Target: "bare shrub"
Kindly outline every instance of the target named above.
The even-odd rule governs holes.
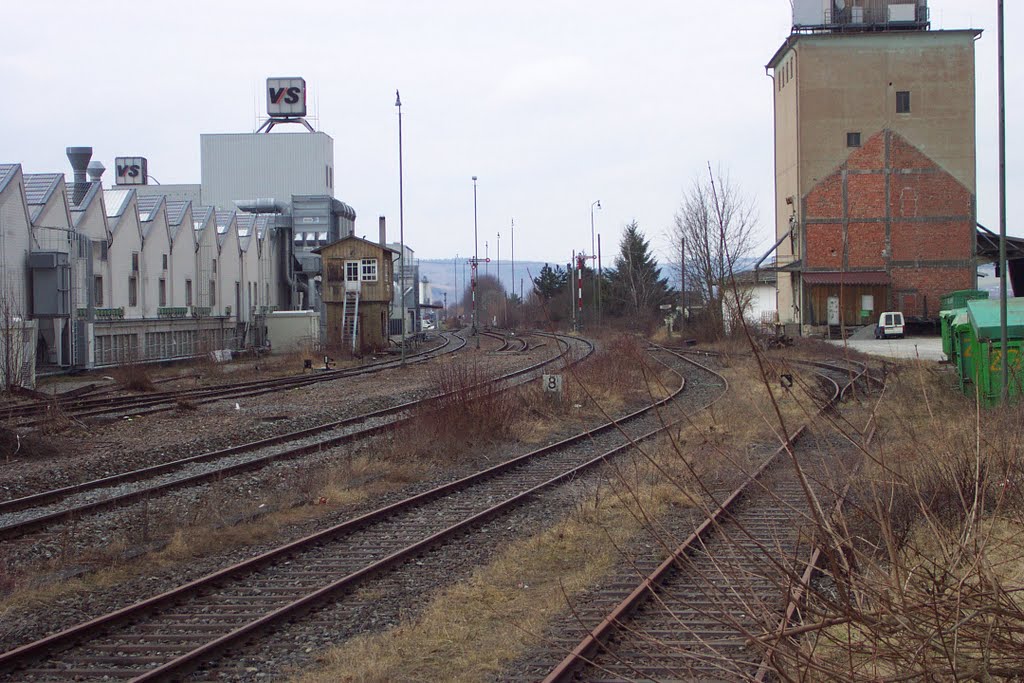
[[[117,383],[125,390],[140,392],[150,392],[155,391],[155,387],[147,367],[133,353],[113,369],[111,373]]]
[[[503,391],[492,383],[478,365],[469,365],[451,362],[444,362],[431,368],[431,379],[442,398],[430,405],[419,409],[418,420],[420,433],[435,449],[449,447],[468,440],[480,442],[502,439],[510,435],[519,410],[514,391]]]

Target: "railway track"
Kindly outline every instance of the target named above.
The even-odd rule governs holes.
[[[529,341],[524,337],[505,335],[490,331],[484,331],[480,333],[503,343],[495,352],[526,352],[529,348]]]
[[[679,386],[670,395],[629,416],[374,511],[125,608],[81,624],[0,655],[0,671],[6,672],[9,680],[173,680],[196,668],[207,666],[220,654],[321,606],[345,598],[366,581],[442,544],[454,542],[481,524],[531,500],[536,493],[565,482],[631,448],[633,442],[653,437],[665,430],[665,406],[677,398],[685,386],[680,376]]]
[[[370,374],[399,366],[402,361],[393,359],[351,369],[317,371],[312,374],[226,384],[210,387],[169,390],[143,395],[79,398],[57,402],[56,407],[62,413],[78,418],[127,413],[134,416],[174,410],[181,400],[194,404],[203,404],[226,399],[256,396],[307,386],[322,382]],[[51,408],[51,403],[38,403],[8,407],[2,413],[12,418],[28,418],[21,421],[19,426],[26,427],[42,424],[51,418],[46,414]],[[407,356],[406,363],[420,363],[444,354],[455,352],[465,347],[466,340],[457,333],[442,333],[443,343],[439,346]]]
[[[411,420],[416,409],[444,400],[456,392],[449,392],[296,431],[85,482],[6,501],[0,502],[0,540],[9,540],[63,523],[78,521],[89,515],[150,500],[173,491],[264,468],[273,463],[323,451],[368,438],[393,429]],[[568,364],[580,362],[594,350],[588,341],[549,335],[562,348],[557,355],[485,382],[469,391],[486,391],[489,386],[499,384],[507,390],[530,380],[537,370],[563,360]],[[574,343],[582,350],[570,358]]]
[[[528,676],[548,683],[571,681],[694,680],[753,680],[761,667],[761,652],[750,644],[754,637],[777,626],[811,553],[816,511],[809,506],[808,488],[820,499],[835,497],[830,484],[839,464],[795,445],[807,433],[805,425],[771,456],[742,485],[727,496],[681,544],[659,562],[656,558],[638,560],[626,575],[607,585],[587,606],[575,608],[573,615],[585,632],[582,637],[561,636],[552,644],[566,654],[550,668],[535,667]],[[837,402],[853,382],[864,378],[866,367],[810,363],[826,374],[833,394],[818,414]],[[797,476],[793,461],[799,461],[804,476]]]

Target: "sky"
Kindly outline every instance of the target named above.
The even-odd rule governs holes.
[[[110,170],[115,156],[146,156],[150,174],[164,184],[200,182],[199,134],[253,131],[265,107],[264,80],[271,76],[304,76],[313,125],[335,138],[335,195],[357,210],[356,234],[376,235],[377,215],[387,215],[390,240],[399,238],[398,123],[394,90],[400,89],[402,102],[405,240],[421,258],[465,257],[474,251],[473,175],[477,175],[478,254],[508,259],[513,218],[516,259],[566,262],[573,250],[590,251],[592,202],[602,202],[593,215],[607,264],[627,223],[636,220],[662,259],[670,255],[665,238],[687,186],[709,166],[723,170],[756,207],[761,249],[773,243],[772,85],[763,67],[788,35],[792,20],[790,0],[588,2],[552,0],[499,3],[462,0],[350,0],[300,3],[204,0],[133,2],[53,0],[4,4],[5,39],[0,45],[0,67],[9,97],[0,111],[0,162],[21,162],[27,172],[70,171],[64,147],[87,144]],[[986,32],[977,44],[978,221],[998,229],[996,42],[996,0],[930,0],[933,29],[981,28]],[[1009,38],[1006,52],[1008,205],[1009,233],[1024,236],[1022,192],[1024,145],[1019,129],[1024,42]],[[1006,2],[1007,36],[1024,27],[1024,2]]]

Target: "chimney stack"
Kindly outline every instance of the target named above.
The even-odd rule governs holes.
[[[385,216],[379,216],[379,243],[381,247],[386,247],[386,221]]]

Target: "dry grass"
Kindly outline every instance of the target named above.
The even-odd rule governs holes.
[[[681,482],[687,476],[688,468],[680,466],[674,450],[661,443],[647,447],[649,457],[637,456],[608,474],[609,480],[601,486],[577,488],[575,506],[567,518],[541,534],[513,544],[492,563],[474,572],[470,579],[441,592],[417,619],[381,634],[357,638],[318,657],[322,666],[296,679],[302,683],[412,681],[491,681],[506,663],[543,643],[542,632],[565,609],[566,603],[596,584],[619,562],[618,548],[643,531],[645,520],[673,508],[691,507],[699,495],[686,485],[672,486],[663,475],[669,471]]]
[[[818,530],[827,550],[825,567],[833,583],[810,593],[803,638],[786,641],[772,651],[775,666],[785,678],[819,681],[872,681],[891,676],[905,676],[907,680],[1020,680],[1024,675],[1024,468],[1024,412],[1018,407],[981,412],[953,388],[950,374],[931,365],[911,362],[889,376],[884,395],[872,409],[880,431],[873,447],[864,450],[864,467],[852,486],[851,503],[836,521],[835,530]]]

